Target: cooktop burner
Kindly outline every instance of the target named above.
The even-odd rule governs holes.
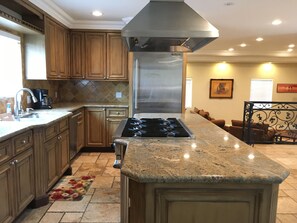
[[[128,118],[126,124],[122,133],[122,137],[177,137],[190,137],[189,133],[188,133],[179,121],[175,118],[161,119],[163,118],[153,118],[149,119],[149,118],[138,119],[132,118]]]

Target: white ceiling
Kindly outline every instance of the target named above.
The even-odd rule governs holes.
[[[232,61],[259,62],[288,62],[293,63],[297,62],[297,1],[295,0],[190,0],[185,0],[185,2],[203,17],[213,24],[220,31],[220,37],[208,45],[193,53],[190,53],[188,57],[190,61]],[[29,0],[63,23],[70,28],[105,29],[121,29],[125,24],[121,18],[135,16],[150,0],[43,0]],[[93,10],[99,10],[103,12],[103,17],[93,17],[91,14]],[[282,19],[282,24],[278,26],[274,26],[270,23],[275,19]],[[296,46],[292,52],[287,51],[289,44],[295,44]],[[261,37],[265,40],[261,42],[255,41],[257,37]],[[248,45],[244,48],[238,46],[243,42]],[[233,52],[228,51],[229,48],[234,48]]]

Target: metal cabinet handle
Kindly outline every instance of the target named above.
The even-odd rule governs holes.
[[[10,165],[14,165],[15,163],[16,162],[12,161],[11,160]]]
[[[15,159],[14,164],[16,164],[20,161],[16,160]]]
[[[58,140],[61,140],[62,138],[62,136],[58,136]]]
[[[26,144],[26,140],[25,139],[21,142],[24,144]]]

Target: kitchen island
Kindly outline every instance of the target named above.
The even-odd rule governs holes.
[[[121,189],[122,193],[121,208],[121,222],[162,223],[166,222],[175,223],[188,223],[192,222],[199,223],[257,223],[275,223],[278,192],[279,185],[290,173],[283,167],[200,116],[195,114],[182,114],[180,118],[194,134],[194,138],[118,138],[115,143],[126,145],[126,151],[124,160],[121,170]]]

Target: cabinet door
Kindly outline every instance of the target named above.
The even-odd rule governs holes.
[[[120,33],[108,33],[107,36],[107,79],[112,80],[128,80],[128,76],[127,74],[128,68],[127,64],[128,58],[128,52],[126,47],[123,41]]]
[[[13,203],[14,205],[13,198],[14,200],[13,193],[14,195],[13,190],[12,171],[11,164],[7,163],[0,166],[0,216],[0,222],[12,222],[13,216],[14,215],[13,208]]]
[[[103,108],[87,108],[85,111],[85,116],[86,132],[85,137],[86,135],[86,146],[95,147],[105,146],[105,109]]]
[[[56,57],[56,61],[58,78],[68,78],[69,74],[68,69],[69,66],[68,65],[69,60],[68,57],[69,55],[68,50],[69,52],[68,45],[68,33],[66,29],[58,25],[56,25],[56,50],[57,52]]]
[[[29,203],[34,199],[34,167],[33,154],[33,150],[32,148],[16,157],[14,161],[15,170],[16,188],[17,205],[16,212],[17,215],[26,208]]]
[[[113,142],[113,141],[112,137],[116,130],[118,126],[122,119],[107,118],[106,120],[107,124],[107,146],[111,145]]]
[[[45,148],[46,156],[45,154],[46,160],[46,165],[45,165],[47,177],[47,186],[49,190],[59,178],[59,172],[57,168],[59,165],[59,164],[57,160],[59,148],[59,145],[56,137],[52,139],[45,143]]]
[[[76,78],[81,79],[85,78],[85,40],[84,33],[82,32],[72,32],[70,36],[70,45],[71,65],[71,73],[70,71],[71,78]]]
[[[66,171],[69,166],[70,161],[69,152],[69,132],[67,131],[65,131],[58,136],[59,146],[59,157],[58,155],[59,164],[57,168],[59,171],[59,175],[61,176]]]
[[[45,26],[45,33],[46,47],[46,51],[47,77],[50,78],[57,78],[57,73],[58,73],[57,69],[56,58],[57,51],[56,34],[56,23],[49,19],[46,19]]]
[[[101,80],[106,78],[106,34],[104,33],[86,33],[85,35],[86,51],[86,78],[88,79]]]
[[[7,140],[0,143],[0,164],[1,164],[9,160],[12,156],[14,152],[13,149],[11,142],[11,140]]]
[[[46,53],[47,75],[47,79],[63,79],[68,78],[69,74],[69,69],[68,71],[69,63],[69,40],[68,30],[48,18],[47,18],[45,23],[45,27]]]

